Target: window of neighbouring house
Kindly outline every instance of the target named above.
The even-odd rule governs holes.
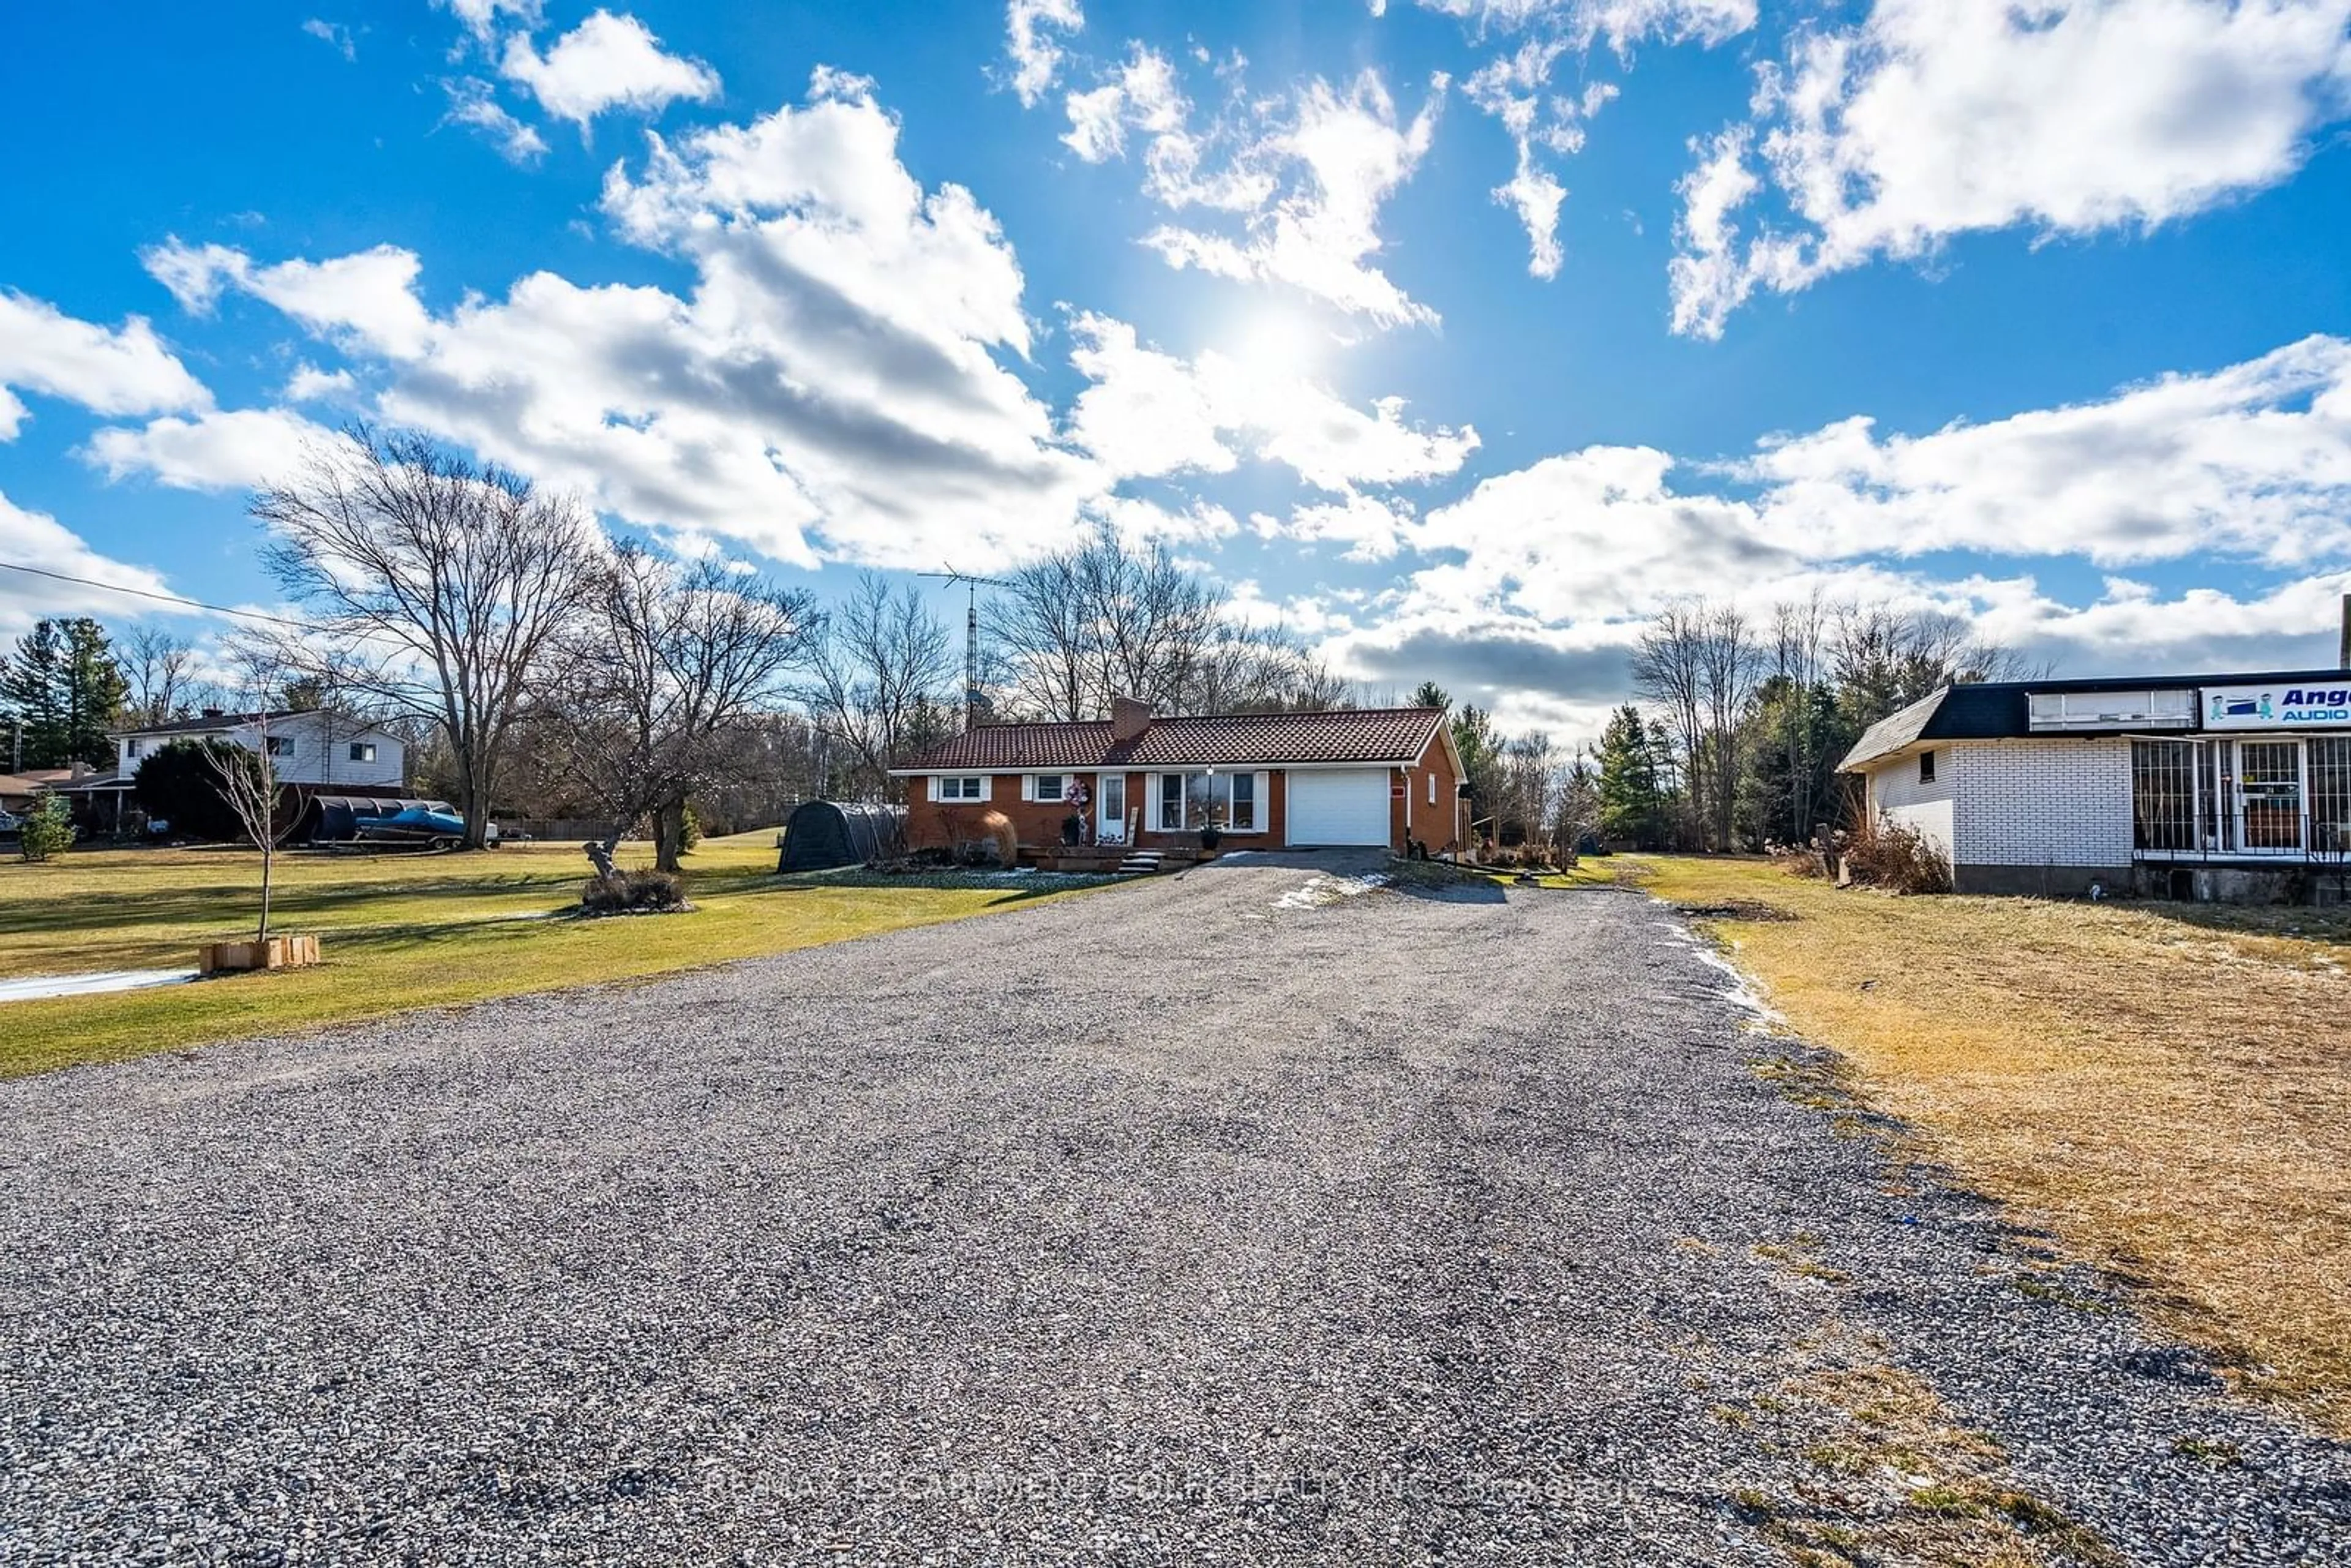
[[[127,740],[126,745],[126,753],[128,757],[136,758],[141,755],[141,748],[142,743],[139,738],[133,737]]]
[[[1922,784],[1933,783],[1936,779],[1937,753],[1930,749],[1920,753],[1918,759],[1918,781]]]
[[[941,801],[977,801],[987,799],[985,778],[977,776],[965,777],[944,777],[935,779],[935,792],[934,798]]]
[[[283,736],[270,736],[266,738],[266,753],[272,757],[283,757],[291,756],[293,749],[293,743],[291,737]]]
[[[375,743],[351,742],[349,747],[349,759],[354,762],[371,763],[377,759],[377,748]]]

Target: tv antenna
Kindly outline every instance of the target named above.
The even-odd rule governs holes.
[[[916,572],[916,576],[943,580],[950,585],[960,583],[967,587],[966,677],[967,728],[977,727],[982,697],[979,680],[979,635],[976,590],[982,585],[1008,588],[1016,585],[1004,580],[949,570]]]

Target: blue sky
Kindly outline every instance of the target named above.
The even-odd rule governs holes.
[[[1677,594],[1896,601],[1958,610],[2069,674],[2328,661],[2335,599],[2351,579],[2351,0],[1919,0],[1761,8],[1750,0],[1331,0],[1311,5],[1030,0],[957,5],[307,3],[22,8],[0,71],[11,174],[0,193],[0,559],[230,603],[268,605],[243,495],[352,416],[414,424],[592,500],[611,525],[831,589],[861,567],[1002,569],[1099,523],[1162,538],[1380,691],[1433,676],[1520,721],[1581,735],[1624,689],[1624,652],[1646,615]],[[120,596],[0,573],[0,632],[48,612],[145,614]]]

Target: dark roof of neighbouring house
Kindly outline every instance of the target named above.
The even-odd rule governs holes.
[[[1110,720],[981,726],[956,736],[892,771],[903,774],[1031,769],[1409,762],[1421,756],[1444,721],[1444,711],[1434,707],[1154,716],[1135,739],[1116,741]]]
[[[110,735],[116,738],[214,733],[243,728],[263,721],[279,724],[319,716],[329,717],[339,726],[368,733],[384,733],[357,716],[327,707],[260,711],[224,712],[112,730]]]
[[[2351,671],[2304,670],[2175,675],[2034,680],[2022,682],[1962,684],[1943,688],[1871,725],[1839,764],[1839,771],[1851,771],[1922,741],[2022,737],[2030,734],[2031,695],[2256,685],[2317,681],[2339,685],[2351,684]]]
[[[214,732],[235,729],[266,719],[273,722],[293,716],[303,710],[281,710],[214,713],[149,725],[125,727],[110,732],[116,737]]]

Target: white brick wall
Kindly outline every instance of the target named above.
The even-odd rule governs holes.
[[[1949,746],[1956,805],[1955,865],[2117,867],[2132,863],[2130,741],[2121,737],[2049,737],[1963,743]]]
[[[1882,817],[1912,828],[1941,851],[1947,861],[1954,857],[1954,751],[1949,745],[1935,747],[1936,779],[1926,784],[1919,781],[1919,759],[1916,753],[1896,758],[1868,774],[1868,807],[1873,821]]]

